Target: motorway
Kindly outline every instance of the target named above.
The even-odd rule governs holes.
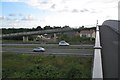
[[[58,44],[0,44],[2,46],[58,46]],[[94,45],[84,44],[82,45],[71,45],[69,46],[76,47],[84,47],[93,48]]]
[[[91,48],[93,48],[93,45],[77,45],[63,46],[58,46],[58,44],[2,44],[3,48],[2,46],[2,52],[12,52],[20,54],[21,53],[36,54],[46,54],[61,55],[76,55],[89,56],[93,55],[93,51],[95,51]],[[33,52],[33,48],[38,47],[40,46],[44,46],[46,50],[45,52]],[[18,47],[19,46],[21,47]]]

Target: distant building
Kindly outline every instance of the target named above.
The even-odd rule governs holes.
[[[80,37],[88,37],[95,38],[95,28],[85,28],[81,31],[80,32]]]

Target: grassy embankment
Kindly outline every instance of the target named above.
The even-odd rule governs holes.
[[[19,54],[7,53],[3,52],[3,56],[2,59],[3,57],[2,63],[3,61],[3,68],[2,73],[3,71],[2,77],[5,78],[91,78],[92,62],[93,57],[89,56],[91,57],[74,56],[62,56],[48,55],[32,54],[31,55],[27,54]]]

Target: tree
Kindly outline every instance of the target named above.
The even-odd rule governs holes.
[[[52,28],[56,29],[60,29],[62,27],[60,26],[55,26]]]
[[[61,34],[58,38],[59,41],[64,40],[68,42],[69,42],[69,38],[70,39],[66,34]]]
[[[53,28],[49,26],[45,26],[44,29],[44,30],[53,29]]]
[[[70,28],[70,27],[66,25],[64,26],[62,27],[64,28]]]
[[[83,29],[84,29],[84,26],[80,27]]]
[[[41,26],[37,26],[36,30],[42,30]]]

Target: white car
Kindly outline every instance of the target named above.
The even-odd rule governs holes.
[[[64,41],[60,41],[59,44],[59,46],[69,46],[70,44]]]
[[[45,52],[45,48],[41,47],[37,47],[39,48],[35,48],[34,47],[33,52]]]

